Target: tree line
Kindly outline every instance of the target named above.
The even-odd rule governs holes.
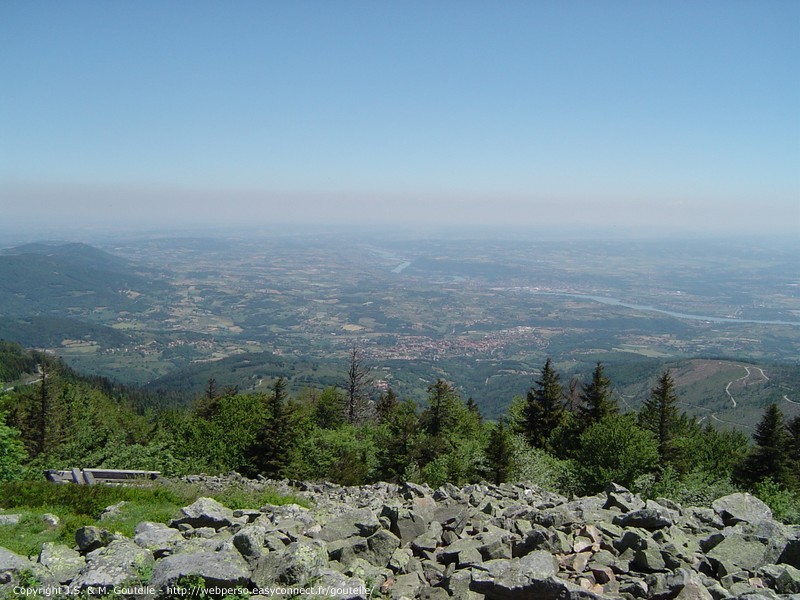
[[[425,482],[431,484],[526,480],[569,494],[592,494],[614,481],[648,496],[667,496],[681,501],[703,502],[736,489],[749,489],[782,504],[786,513],[796,510],[800,478],[800,416],[786,422],[777,404],[768,406],[754,432],[752,445],[740,432],[719,430],[680,411],[671,372],[663,371],[638,411],[622,411],[602,363],[598,362],[586,384],[565,384],[549,358],[530,388],[512,401],[506,413],[497,421],[485,421],[474,399],[461,397],[452,383],[439,378],[429,386],[424,404],[398,397],[390,388],[374,395],[370,371],[359,349],[353,346],[341,385],[289,395],[285,377],[275,379],[267,392],[243,393],[234,388],[219,390],[213,378],[189,409],[136,409],[122,389],[80,377],[52,357],[37,355],[41,381],[0,395],[0,480],[39,475],[44,468],[97,467],[159,470],[168,475],[237,471],[250,476],[329,481],[352,485],[384,480]]]

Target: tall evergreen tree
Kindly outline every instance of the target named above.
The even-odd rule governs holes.
[[[560,383],[560,377],[553,367],[549,357],[541,371],[540,379],[535,381],[535,386],[528,391],[525,405],[522,411],[522,421],[515,424],[517,431],[523,435],[533,447],[549,449],[549,439],[554,430],[563,423],[565,413],[563,388]]]
[[[451,385],[442,379],[438,379],[436,382],[428,387],[428,391],[429,395],[428,399],[429,407],[422,415],[422,419],[425,424],[428,434],[432,436],[437,436],[443,432],[452,428],[457,418],[456,410],[460,400],[457,393]]]
[[[48,419],[51,414],[51,405],[48,381],[48,370],[46,362],[42,362],[40,367],[41,377],[39,399],[39,405],[37,429],[37,455],[44,455],[48,448]]]
[[[793,477],[796,483],[800,484],[800,416],[796,416],[788,422],[786,428],[789,438],[789,451],[790,465]]]
[[[591,382],[583,387],[580,395],[579,422],[583,430],[607,417],[619,413],[619,408],[617,402],[613,397],[610,379],[604,375],[604,369],[602,363],[598,362],[593,373]]]
[[[640,426],[654,433],[658,441],[658,447],[659,457],[662,465],[674,465],[678,458],[677,454],[676,437],[679,424],[680,416],[677,406],[678,399],[674,390],[674,383],[669,370],[665,370],[659,378],[656,386],[651,391],[650,397],[645,401],[639,413],[639,422]]]
[[[495,484],[499,484],[509,479],[513,464],[512,455],[513,451],[511,434],[502,420],[491,429],[489,433],[486,447],[484,451],[488,475]]]
[[[380,441],[378,453],[378,477],[387,481],[401,481],[413,465],[417,464],[419,458],[418,443],[422,436],[416,404],[408,399],[395,404],[386,415],[384,423],[386,427],[382,429],[382,437]]]
[[[782,412],[776,403],[767,407],[761,420],[756,427],[753,437],[756,445],[745,460],[740,474],[741,478],[749,483],[755,483],[763,480],[770,479],[780,484],[790,486],[794,483],[791,471],[790,456],[790,437],[786,430]]]
[[[339,388],[335,387],[329,387],[313,398],[313,419],[317,426],[326,429],[334,429],[345,423],[345,411],[343,408],[345,404],[344,398]]]
[[[289,461],[288,452],[290,445],[293,422],[287,402],[286,380],[280,376],[273,385],[273,392],[267,399],[266,403],[268,411],[266,422],[258,436],[254,445],[250,452],[253,465],[257,472],[270,476],[279,477],[283,474]]]
[[[395,392],[390,387],[387,391],[380,394],[375,410],[377,419],[379,424],[386,423],[389,417],[398,404],[399,400]]]

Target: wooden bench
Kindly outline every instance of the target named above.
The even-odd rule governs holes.
[[[69,470],[46,470],[45,475],[48,481],[56,483],[97,484],[129,484],[144,481],[156,480],[161,474],[157,471],[104,469],[100,468],[81,469],[73,468]]]

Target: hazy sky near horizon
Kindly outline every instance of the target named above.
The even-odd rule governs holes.
[[[792,233],[800,221],[800,1],[661,1],[336,1],[40,1],[5,0],[0,5],[0,228],[86,225],[249,224],[280,222],[485,225],[605,227],[622,230]]]

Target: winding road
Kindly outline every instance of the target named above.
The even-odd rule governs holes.
[[[751,375],[751,368],[747,366],[742,365],[746,372],[746,375],[737,379],[731,381],[727,384],[725,388],[725,392],[730,399],[734,408],[737,407],[737,403],[733,395],[731,394],[730,389],[731,385],[741,381],[745,381],[749,379]],[[764,372],[763,368],[757,367],[753,367],[753,370],[758,370],[761,375],[761,379],[757,380],[755,383],[763,381],[769,381],[769,379]]]

